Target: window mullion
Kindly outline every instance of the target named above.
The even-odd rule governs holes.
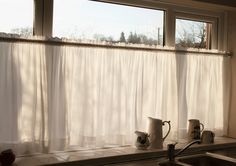
[[[52,32],[53,18],[53,0],[35,0],[34,3],[35,12],[34,15],[34,35],[39,36],[52,36]]]
[[[212,49],[217,49],[218,47],[218,33],[217,22],[214,22],[212,25]]]
[[[165,45],[170,47],[174,47],[175,45],[175,16],[173,10],[169,8],[169,9],[166,10],[165,17]]]
[[[43,0],[34,0],[34,20],[33,31],[33,35],[40,36],[44,35],[43,34],[43,27],[42,29],[43,25],[42,27],[43,23],[42,24],[43,20]]]
[[[44,13],[43,17],[44,15],[43,28],[43,36],[47,36],[50,37],[52,36],[53,20],[53,0],[44,0]]]

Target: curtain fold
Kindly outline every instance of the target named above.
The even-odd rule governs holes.
[[[135,142],[134,130],[148,131],[148,116],[171,121],[172,128],[169,139],[176,140],[186,137],[188,119],[197,118],[204,124],[206,128],[214,131],[219,135],[223,135],[227,129],[227,122],[229,95],[229,84],[230,80],[229,71],[230,60],[225,57],[205,54],[187,53],[189,54],[160,51],[149,51],[108,48],[94,48],[79,46],[59,46],[29,43],[0,42],[0,150],[10,146],[20,154],[61,150],[108,147],[131,145]]]
[[[187,67],[186,80],[187,84],[186,85],[186,95],[187,95],[186,99],[188,111],[188,119],[194,119],[192,118],[200,119],[205,126],[205,130],[213,130],[217,135],[221,135],[225,134],[224,125],[224,120],[228,121],[224,118],[224,113],[227,114],[227,111],[224,111],[228,101],[229,92],[224,89],[230,84],[225,81],[226,77],[224,77],[224,72],[229,65],[225,64],[226,58],[219,56],[210,56],[206,57],[205,55],[200,54],[197,56],[191,55],[187,55],[187,64],[189,64]],[[224,97],[226,97],[227,101],[224,100]]]
[[[49,119],[53,122],[51,132],[52,140],[61,138],[71,141],[67,142],[67,147],[76,146],[87,148],[91,148],[108,146],[129,145],[134,143],[134,131],[139,130],[146,131],[149,116],[166,120],[170,120],[176,124],[177,108],[177,89],[175,81],[171,78],[175,78],[175,57],[173,52],[168,55],[165,53],[143,52],[132,50],[107,49],[101,48],[93,49],[89,48],[67,47],[54,47],[52,55],[53,62],[52,81],[51,98],[54,101],[49,102],[53,117]],[[52,141],[52,148],[54,143],[58,141]]]
[[[44,113],[47,111],[47,89],[46,68],[44,46],[40,45],[21,43],[8,43],[0,42],[0,107],[0,151],[7,147],[15,149],[19,153],[24,153],[42,151],[47,131],[47,127],[44,122],[48,115]]]

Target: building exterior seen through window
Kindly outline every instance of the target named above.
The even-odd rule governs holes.
[[[72,0],[68,1],[62,0],[55,0],[54,3],[53,30],[53,37],[65,37],[71,39],[89,40],[90,41],[116,43],[155,45],[163,45],[163,29],[164,11],[135,7],[114,4],[97,2],[93,1],[83,0]]]
[[[203,48],[210,49],[211,45],[211,29],[212,24],[204,22],[195,21],[180,19],[176,19],[176,27],[175,38],[176,46],[179,47],[201,48]]]
[[[33,0],[0,0],[0,17],[1,23],[0,28],[0,32],[8,33],[17,34],[27,37],[28,36],[32,36],[33,34],[33,15],[34,11],[33,6]]]

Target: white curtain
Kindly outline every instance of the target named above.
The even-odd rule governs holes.
[[[165,120],[171,120],[174,129],[176,129],[177,123],[177,103],[176,68],[174,53],[139,51],[118,49],[71,47],[67,46],[63,47],[52,47],[52,58],[53,64],[51,81],[50,98],[49,102],[52,122],[50,133],[52,142],[50,145],[51,149],[55,149],[59,145],[64,145],[60,148],[64,149],[65,143],[69,146],[75,146],[89,148],[123,145],[129,145],[134,143],[134,131],[137,130],[147,131],[148,116],[159,118]]]
[[[228,111],[229,91],[228,86],[229,80],[227,75],[230,62],[227,58],[220,56],[194,53],[186,55],[182,53],[178,53],[163,51],[149,51],[130,49],[106,48],[75,46],[58,46],[30,43],[0,42],[0,150],[9,147],[16,149],[19,154],[47,151],[117,146],[132,145],[135,141],[134,130],[148,131],[148,116],[171,121],[172,129],[169,138],[176,140],[186,134],[188,118],[197,118],[204,124],[207,129],[213,130],[221,135],[227,130],[226,119]]]
[[[24,43],[20,43],[0,42],[0,150],[3,150],[7,148],[13,148],[18,154],[31,153],[43,150],[44,144],[44,140],[46,136],[47,127],[45,122],[47,117],[46,113],[47,111],[47,85],[46,72],[45,49],[44,45]]]
[[[228,115],[230,96],[229,98],[230,90],[230,58],[228,57],[218,56],[213,54],[199,53],[189,53],[185,54],[180,53],[176,54],[177,64],[177,78],[178,86],[179,122],[178,134],[179,138],[186,138],[187,135],[186,130],[188,126],[188,119],[199,119],[204,126],[204,130],[212,130],[218,136],[227,135],[228,119]]]
[[[208,56],[201,54],[197,56],[191,55],[187,55],[187,64],[186,81],[186,99],[188,115],[188,119],[200,119],[201,123],[203,123],[206,130],[213,130],[217,135],[221,135],[226,134],[227,129],[223,127],[227,121],[228,113],[228,109],[229,95],[229,91],[228,87],[230,87],[229,80],[227,82],[228,76],[226,75],[230,73],[229,68],[229,58],[225,58],[221,56]],[[223,99],[226,98],[227,100]]]

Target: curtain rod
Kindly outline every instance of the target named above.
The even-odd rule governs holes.
[[[193,53],[200,54],[198,53],[205,54],[217,55],[226,56],[232,56],[230,52],[218,52],[206,51],[197,50],[177,49],[165,48],[151,47],[139,46],[135,45],[131,46],[127,45],[115,45],[107,43],[106,44],[90,43],[86,43],[71,41],[64,41],[60,39],[50,38],[42,38],[36,39],[32,38],[12,37],[4,37],[0,36],[0,42],[4,41],[5,42],[27,42],[44,44],[53,45],[61,45],[76,46],[91,47],[108,48],[123,49],[134,50],[153,51],[164,51],[168,52],[185,53]]]

